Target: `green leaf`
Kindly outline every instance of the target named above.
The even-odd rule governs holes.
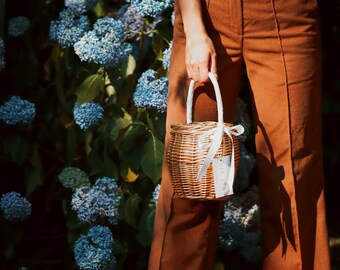
[[[104,124],[99,127],[98,130],[105,138],[109,138],[111,140],[116,140],[120,134],[120,130],[124,129],[130,125],[132,121],[132,118],[130,114],[123,108],[114,105],[109,108],[108,107],[109,114],[108,118],[105,119]]]
[[[79,105],[83,103],[91,101],[95,99],[104,89],[104,81],[102,75],[103,74],[93,74],[86,78],[78,88],[76,91],[77,97],[77,101]]]
[[[120,145],[120,147],[121,149],[126,151],[131,149],[134,148],[135,145],[141,142],[141,138],[143,138],[146,133],[146,128],[141,122],[137,122],[137,121],[131,124],[128,129],[125,133],[122,141]]]
[[[156,29],[155,29],[160,36],[169,42],[172,40],[173,36],[173,27],[171,27],[171,22],[168,20],[163,20],[157,24]]]
[[[153,207],[149,207],[143,212],[139,225],[139,232],[136,237],[139,242],[142,246],[147,247],[151,245],[151,243],[153,235],[153,228],[155,212],[155,208]]]
[[[124,212],[123,216],[124,216],[126,222],[132,226],[135,227],[137,226],[137,217],[139,214],[139,213],[142,201],[143,203],[143,198],[137,194],[133,194],[125,201],[124,208]]]
[[[27,169],[26,182],[26,192],[28,195],[32,193],[38,185],[42,184],[43,180],[42,163],[40,154],[38,151],[37,146],[35,146],[33,151],[29,159],[31,166]]]
[[[164,149],[164,143],[159,140],[153,135],[152,135],[144,146],[141,159],[141,164],[142,168],[147,176],[151,178],[154,182],[156,185],[157,181],[161,178],[161,173]]]
[[[118,169],[116,164],[113,162],[112,158],[111,158],[106,154],[104,154],[103,162],[104,168],[104,176],[110,177],[111,178],[118,179],[119,175]]]
[[[162,61],[163,55],[164,40],[161,36],[157,35],[156,34],[153,38],[153,45],[152,47],[154,52],[156,56],[156,59]]]
[[[14,161],[20,165],[24,162],[28,155],[30,146],[28,142],[22,138],[18,136],[16,136],[12,138],[7,138],[3,143],[3,149],[4,153],[8,154]]]
[[[123,63],[122,68],[123,74],[125,78],[130,75],[134,73],[136,66],[136,62],[135,58],[131,55],[129,55],[128,60]]]
[[[137,83],[137,79],[135,75],[131,74],[132,75],[128,75],[125,79],[124,82],[121,87],[117,87],[117,104],[122,107],[127,107],[136,88]]]

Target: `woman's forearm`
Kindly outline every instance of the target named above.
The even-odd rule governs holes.
[[[178,0],[179,7],[181,12],[183,22],[184,30],[185,33],[187,38],[190,38],[191,36],[195,36],[198,34],[205,34],[206,32],[202,16],[201,0]]]
[[[216,64],[216,53],[212,42],[206,31],[203,19],[202,13],[201,0],[177,0],[178,2],[183,22],[184,31],[186,38],[186,64],[188,77],[199,82],[206,82],[209,80],[208,73],[210,71],[216,74],[217,73]]]

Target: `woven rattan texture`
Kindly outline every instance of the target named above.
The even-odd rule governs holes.
[[[199,138],[207,131],[217,127],[217,122],[196,122],[189,124],[177,124],[170,126],[172,127],[169,147],[167,153],[167,160],[169,167],[170,176],[176,197],[186,199],[209,200],[227,200],[230,196],[216,199],[215,194],[213,172],[212,164],[210,164],[206,174],[199,180],[195,180],[203,163],[207,155],[209,149],[199,149]],[[220,157],[232,154],[232,146],[231,141],[228,135],[224,134],[221,145],[214,157]],[[240,156],[237,136],[233,136],[235,163],[235,170],[236,172],[239,164]],[[211,142],[211,135],[206,140],[201,143],[205,144]],[[232,126],[229,124],[224,124],[227,126]]]

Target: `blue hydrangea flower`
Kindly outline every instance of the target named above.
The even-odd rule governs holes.
[[[136,106],[139,107],[148,109],[150,108],[154,108],[161,112],[165,112],[167,104],[168,80],[165,76],[158,79],[155,78],[156,72],[150,69],[145,71],[139,79],[136,90],[133,96],[133,100]]]
[[[2,119],[6,124],[13,125],[19,124],[26,125],[30,124],[34,119],[36,114],[36,109],[34,104],[26,100],[24,100],[17,96],[12,96],[10,99],[1,106],[0,107],[0,119]]]
[[[127,0],[127,2],[129,2],[135,5],[139,13],[143,16],[148,16],[155,17],[161,14],[168,8],[173,6],[174,0]]]
[[[89,20],[86,16],[82,15],[78,15],[73,12],[69,9],[65,9],[59,13],[59,20],[51,21],[50,26],[50,31],[49,35],[51,39],[59,43],[62,48],[66,48],[72,46],[89,30],[90,26]]]
[[[118,12],[117,17],[118,20],[122,21],[125,31],[125,39],[133,40],[137,41],[140,40],[141,33],[145,36],[150,37],[154,36],[152,31],[156,26],[162,19],[160,16],[156,17],[154,21],[150,24],[145,24],[143,16],[138,12],[136,6],[133,4],[126,4],[121,7]]]
[[[79,219],[84,222],[92,223],[96,221],[98,217],[107,217],[110,224],[117,224],[118,218],[118,209],[121,199],[116,181],[111,178],[105,177],[97,180],[94,186],[90,187],[81,187],[76,190],[72,197],[72,209],[77,211],[77,215]]]
[[[152,194],[154,204],[157,206],[159,194],[161,186],[159,183],[155,188]]]
[[[79,57],[83,61],[88,62],[92,62],[101,65],[105,67],[115,67],[123,60],[127,59],[132,49],[132,45],[123,41],[124,35],[124,26],[122,22],[118,20],[111,18],[105,17],[97,20],[94,25],[94,29],[86,33],[79,41],[74,44],[74,48],[75,52]]]
[[[80,126],[81,129],[86,130],[90,127],[97,124],[103,118],[103,114],[104,110],[99,104],[91,101],[92,102],[86,102],[80,105],[80,106],[76,103],[73,110],[74,117],[76,124]]]
[[[163,59],[162,61],[164,69],[169,69],[170,67],[170,59],[172,48],[172,41],[171,41],[168,48],[165,51],[164,49],[163,55]]]
[[[140,13],[138,12],[135,5],[131,4],[132,5],[126,4],[128,5],[124,5],[119,9],[117,17],[118,20],[122,21],[124,28],[127,32],[125,35],[126,40],[127,39],[138,40],[140,39],[140,34],[139,34],[142,30],[143,24],[143,20],[144,20]]]
[[[89,270],[100,270],[104,269],[109,270],[113,270],[116,265],[116,259],[113,254],[112,251],[114,241],[113,238],[112,233],[108,227],[100,226],[93,226],[89,231],[87,235],[81,235],[79,239],[76,242],[74,248],[74,253],[76,262],[80,269]]]
[[[90,181],[86,173],[80,169],[76,167],[65,167],[58,176],[59,181],[62,183],[64,187],[72,189],[73,191],[82,186],[90,186]]]
[[[11,221],[21,221],[27,219],[31,214],[32,213],[31,204],[26,198],[21,196],[18,192],[9,192],[4,194],[3,194],[0,201],[0,208],[4,217],[5,218]]]
[[[108,227],[101,226],[97,225],[98,226],[93,226],[89,231],[87,235],[88,239],[90,239],[93,244],[97,247],[104,249],[112,249],[113,247],[113,243],[114,241],[112,233]]]
[[[260,240],[260,230],[259,207],[258,208],[259,201],[258,188],[254,186],[246,192],[240,195],[236,195],[230,200],[226,204],[224,215],[223,219],[221,223],[218,238],[219,247],[226,250],[231,250],[238,249],[243,257],[253,262],[257,262],[261,259]]]
[[[0,71],[5,68],[6,64],[5,57],[5,45],[3,40],[0,36]]]
[[[93,8],[99,1],[100,0],[65,0],[65,6],[74,12],[74,13],[79,14],[85,13],[87,11]]]
[[[30,26],[30,22],[28,18],[24,16],[17,16],[19,17],[14,17],[9,20],[8,25],[8,35],[16,37],[22,35],[24,32],[28,30]]]

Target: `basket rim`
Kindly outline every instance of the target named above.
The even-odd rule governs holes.
[[[170,125],[172,129],[181,129],[179,128],[188,129],[193,129],[191,128],[196,127],[203,126],[201,127],[208,126],[214,127],[218,125],[218,122],[214,121],[201,121],[201,122],[183,123],[178,123],[172,124]],[[232,127],[234,125],[231,123],[226,122],[225,121],[224,126]]]

